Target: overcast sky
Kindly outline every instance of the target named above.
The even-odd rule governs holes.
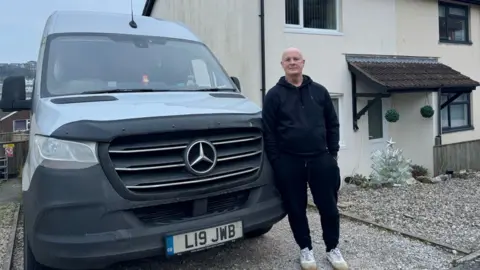
[[[49,15],[56,10],[83,10],[102,11],[120,13],[130,13],[130,0],[21,0],[0,0],[0,63],[11,63],[26,62],[32,60],[36,61],[44,25]],[[144,6],[145,0],[133,0],[134,14],[141,14]]]

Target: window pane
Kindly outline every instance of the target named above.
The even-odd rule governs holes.
[[[449,14],[454,15],[462,16],[466,16],[466,9],[461,8],[457,8],[451,7],[449,9]]]
[[[461,102],[468,101],[468,95],[470,94],[463,94],[461,95],[452,102]]]
[[[13,131],[22,131],[27,129],[27,125],[26,120],[14,120]]]
[[[337,118],[339,114],[339,99],[337,98],[332,98],[333,105],[336,113],[337,114]]]
[[[448,107],[447,107],[441,110],[441,121],[442,127],[447,127],[449,126],[448,119]]]
[[[448,40],[457,41],[466,41],[466,21],[463,19],[447,18],[447,30]]]
[[[445,17],[439,17],[439,35],[440,39],[444,40],[448,40],[447,30],[446,19]]]
[[[468,9],[461,7],[451,7],[440,4],[439,7],[439,36],[441,40],[458,41],[464,42],[468,40],[467,26],[468,20]]]
[[[445,17],[445,7],[440,5],[439,6],[439,17]]]
[[[447,94],[442,94],[441,97],[441,102],[443,103],[447,101],[449,97],[449,95]]]
[[[463,102],[468,101],[469,94],[462,94],[454,100],[450,104],[457,102]],[[450,98],[454,96],[456,94],[442,94],[441,102],[444,103]]]
[[[326,29],[330,29],[334,30],[337,29],[337,13],[336,0],[303,0],[304,2],[303,8],[304,16],[304,27],[307,28]]]
[[[450,107],[451,127],[460,127],[467,126],[468,124],[468,119],[467,115],[468,105],[464,104],[458,104],[456,105],[450,105]]]
[[[299,16],[299,0],[285,0],[285,22],[286,24],[299,25],[300,21]]]
[[[216,73],[217,81],[227,88],[234,88],[226,74],[210,51],[202,44],[159,37],[142,37],[134,35],[113,35],[109,34],[93,35],[72,35],[55,37],[51,42],[47,43],[48,59],[45,70],[46,88],[42,88],[43,94],[55,96],[62,95],[76,94],[86,91],[121,89],[137,89],[182,90],[196,90],[202,87],[191,82],[200,81],[204,82],[209,80],[209,74]],[[192,61],[200,61],[207,64],[203,67],[208,69],[207,73],[192,74]]]
[[[382,101],[380,100],[378,101],[377,101],[369,108],[368,113],[369,140],[383,138],[383,116]]]

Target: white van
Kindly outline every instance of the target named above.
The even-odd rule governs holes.
[[[10,77],[4,80],[1,107],[5,111],[31,110],[29,149],[22,175],[25,228],[25,269],[100,269],[118,262],[159,255],[172,256],[215,246],[245,237],[255,237],[264,234],[286,215],[273,182],[272,170],[264,153],[260,108],[240,93],[240,81],[228,75],[211,52],[191,31],[178,23],[146,17],[135,17],[135,23],[130,23],[130,15],[89,12],[54,12],[46,22],[39,53],[35,85],[31,99],[25,99],[25,77]]]

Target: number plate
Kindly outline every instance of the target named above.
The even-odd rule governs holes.
[[[241,221],[223,225],[187,233],[170,236],[166,237],[166,252],[168,256],[177,254],[211,247],[243,237],[243,226]]]

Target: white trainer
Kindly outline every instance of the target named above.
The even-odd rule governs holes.
[[[308,248],[305,248],[301,250],[300,255],[300,259],[301,269],[304,270],[317,270],[317,265],[314,256],[313,251]]]
[[[339,249],[337,248],[336,248],[327,253],[327,258],[328,260],[332,265],[335,270],[349,270],[348,265],[344,259]]]

